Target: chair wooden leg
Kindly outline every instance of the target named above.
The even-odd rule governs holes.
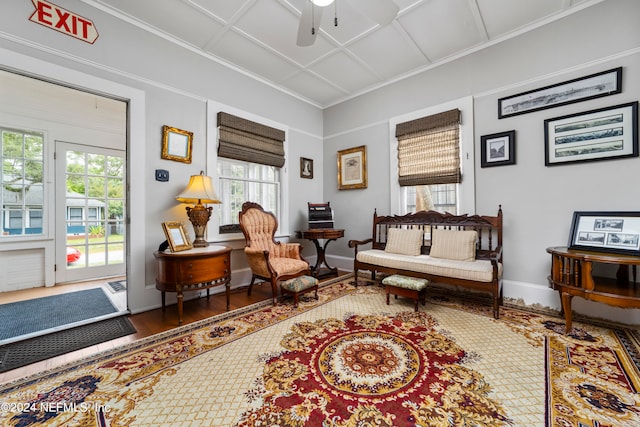
[[[248,292],[247,295],[249,296],[251,295],[252,287],[256,278],[256,276],[254,275],[252,275],[252,278],[248,288]]]
[[[272,290],[273,300],[273,304],[274,306],[278,304],[277,303],[278,292],[276,280],[272,278],[271,281]]]

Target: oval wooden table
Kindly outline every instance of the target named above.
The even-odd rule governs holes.
[[[314,243],[317,254],[316,264],[311,269],[312,275],[317,278],[327,277],[333,275],[337,277],[339,274],[337,268],[331,267],[328,265],[325,257],[327,244],[332,241],[336,240],[344,236],[344,229],[310,229],[303,231],[296,231],[296,237],[310,240]],[[319,240],[325,240],[324,245],[320,244]]]
[[[636,266],[640,264],[640,257],[631,255],[597,252],[573,249],[565,247],[550,247],[546,250],[552,257],[551,273],[548,279],[551,287],[559,292],[566,324],[565,330],[567,334],[571,331],[572,316],[571,301],[574,296],[578,296],[588,300],[604,303],[612,306],[624,308],[640,308],[640,290],[636,282]],[[613,264],[618,266],[617,279],[598,278],[593,276],[593,263]],[[633,281],[629,280],[629,270],[631,266],[633,273]]]
[[[230,256],[231,248],[225,246],[215,245],[213,246],[201,247],[179,252],[161,251],[155,251],[154,256],[157,262],[156,288],[162,292],[162,310],[165,310],[165,292],[177,292],[178,324],[182,324],[183,310],[183,292],[207,289],[207,297],[209,297],[209,288],[224,285],[226,289],[226,295],[227,311],[230,306],[230,285],[231,275]]]

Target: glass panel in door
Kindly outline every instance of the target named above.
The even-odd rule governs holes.
[[[57,263],[56,283],[125,274],[125,159],[123,151],[103,149],[75,144],[57,142],[57,162],[64,161],[64,165],[57,165],[57,176],[63,188],[59,188],[58,192],[64,192],[64,197],[57,197],[57,230],[63,230],[64,236],[56,236],[59,242],[65,243],[66,262]]]

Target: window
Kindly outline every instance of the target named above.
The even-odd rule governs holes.
[[[404,214],[421,210],[432,210],[457,214],[464,212],[470,213],[475,211],[474,189],[473,122],[472,98],[464,98],[390,120],[390,132],[393,136],[390,145],[390,167],[391,173],[390,192],[392,212]]]
[[[1,161],[0,168],[1,186],[0,191],[2,226],[2,236],[15,235],[43,234],[44,190],[43,178],[44,168],[44,134],[32,131],[0,128],[0,157]]]
[[[217,164],[217,173],[220,187],[218,191],[222,201],[219,212],[220,234],[235,233],[240,232],[239,223],[239,213],[242,209],[242,204],[246,201],[258,202],[265,210],[273,212],[279,219],[280,207],[280,168],[243,161],[235,160],[219,157]]]
[[[257,122],[219,111],[216,115],[217,136],[215,158],[211,158],[217,174],[218,182],[215,189],[222,203],[216,206],[209,230],[210,235],[208,239],[229,240],[241,237],[239,223],[239,214],[245,201],[257,202],[266,210],[274,213],[278,221],[278,233],[288,234],[287,198],[286,189],[287,175],[285,165],[285,147],[286,131]],[[210,116],[209,125],[214,126],[213,117]]]
[[[402,187],[402,205],[406,207],[403,213],[414,212],[422,210],[434,210],[443,213],[457,214],[457,202],[458,184],[434,184],[432,185],[408,186]]]

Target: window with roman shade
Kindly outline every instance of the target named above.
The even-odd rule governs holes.
[[[398,141],[398,167],[399,175],[398,179],[400,186],[412,186],[442,184],[456,184],[461,182],[460,153],[460,110],[453,109],[448,111],[397,124],[396,129],[396,137]]]
[[[216,167],[218,182],[217,186],[221,201],[217,222],[218,234],[226,237],[240,232],[238,215],[244,202],[250,201],[260,204],[265,210],[273,213],[281,224],[285,224],[282,207],[287,196],[281,191],[285,160],[285,147],[286,131],[220,111],[217,115],[218,139],[217,162]]]
[[[218,156],[247,162],[273,166],[280,168],[285,165],[284,141],[286,132],[223,112],[219,112],[217,118],[219,133]]]

